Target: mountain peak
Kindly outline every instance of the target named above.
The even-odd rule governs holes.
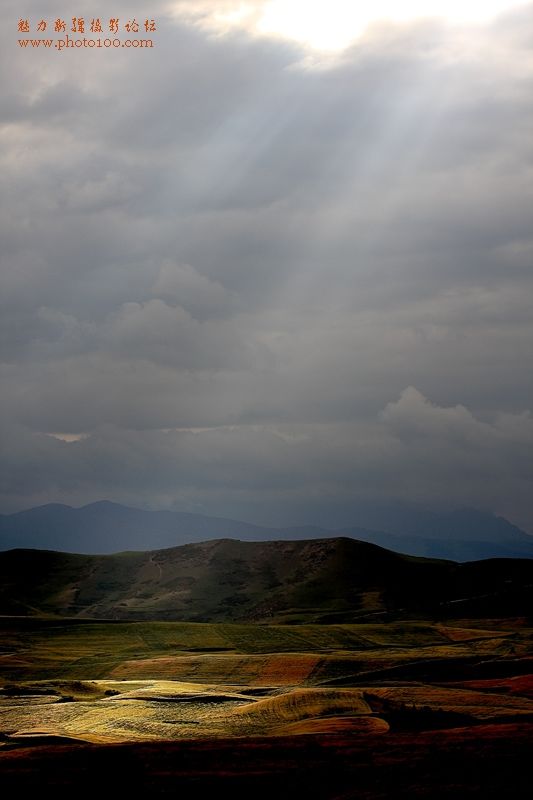
[[[141,509],[137,509],[125,506],[112,501],[106,500],[99,500],[82,506],[77,509],[78,511],[97,510],[116,510],[141,511]]]
[[[533,557],[533,538],[503,518],[488,513],[467,508],[444,513],[398,508],[395,513],[385,506],[376,509],[373,518],[355,515],[355,526],[334,530],[313,526],[285,527],[263,527],[246,522],[185,512],[141,510],[104,499],[76,508],[60,504],[51,504],[0,517],[0,550],[19,548],[33,548],[78,553],[104,553],[156,550],[210,540],[272,541],[312,539],[327,539],[343,536],[376,544],[395,551],[413,555],[465,561],[496,557]]]
[[[50,503],[28,509],[25,509],[15,513],[13,516],[30,514],[34,515],[39,514],[51,514],[57,512],[74,510],[72,506],[59,503]]]

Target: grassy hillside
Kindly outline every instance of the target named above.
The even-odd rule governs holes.
[[[178,619],[192,621],[352,622],[390,613],[448,615],[458,611],[464,616],[523,614],[532,603],[533,561],[493,560],[462,565],[399,555],[370,544],[347,539],[328,539],[307,541],[256,543],[222,540],[145,553],[126,553],[110,556],[86,556],[18,549],[0,554],[0,613],[6,615],[50,615],[110,619]]]

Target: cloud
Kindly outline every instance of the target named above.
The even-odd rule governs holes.
[[[533,68],[528,37],[532,5],[469,31],[433,21],[375,28],[334,58],[316,61],[298,44],[233,29],[222,35],[195,23],[190,2],[149,7],[159,24],[153,52],[12,53],[17,34],[4,26],[0,57],[6,78],[2,93],[0,233],[3,243],[0,265],[2,420],[10,442],[4,509],[24,506],[38,498],[142,498],[153,505],[201,504],[202,510],[262,513],[276,503],[288,516],[324,517],[353,498],[402,497],[429,503],[481,503],[532,526],[526,501],[532,477],[525,449],[530,440],[532,322],[531,317]],[[235,3],[194,2],[195,15],[235,11]],[[13,19],[43,11],[32,3],[8,6]],[[115,6],[119,16],[146,13],[138,1]],[[70,444],[47,436],[57,432],[88,437]],[[91,14],[90,3],[81,2],[78,13]]]
[[[202,275],[189,264],[178,264],[167,259],[161,266],[158,275],[152,289],[154,297],[177,304],[188,309],[196,316],[214,314],[228,310],[232,300],[230,293],[217,281]]]
[[[533,420],[529,413],[501,415],[490,421],[479,420],[464,406],[438,407],[412,387],[407,388],[373,420],[345,425],[223,425],[210,428],[137,431],[116,425],[101,426],[79,440],[67,442],[20,428],[9,432],[6,471],[3,477],[8,495],[40,502],[51,496],[83,502],[105,496],[134,504],[169,505],[236,516],[242,507],[264,521],[312,521],[309,515],[323,524],[356,524],[358,506],[371,499],[456,506],[472,503],[528,520],[530,477],[528,473],[533,436]]]

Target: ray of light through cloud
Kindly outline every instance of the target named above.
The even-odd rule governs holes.
[[[0,55],[7,78],[2,88],[0,231],[0,371],[4,454],[0,510],[11,511],[46,501],[87,502],[106,496],[126,503],[183,508],[268,522],[325,520],[353,523],[359,504],[387,499],[452,508],[466,504],[490,509],[533,531],[531,508],[531,306],[533,249],[533,66],[530,37],[533,4],[507,3],[278,2],[267,0],[162,0],[152,6],[159,25],[153,53],[16,52],[16,32],[3,28]],[[116,14],[144,13],[141,0],[117,0]],[[13,0],[7,2],[13,20],[23,12]],[[80,0],[79,13],[90,14],[90,0]]]
[[[383,22],[408,23],[416,20],[437,18],[452,24],[481,24],[491,20],[500,14],[521,5],[520,0],[410,0],[379,0],[370,4],[354,0],[263,0],[257,3],[244,1],[240,2],[215,4],[214,12],[203,17],[221,28],[243,27],[259,33],[277,35],[298,41],[320,50],[341,50],[363,34],[373,24]],[[196,14],[206,13],[201,8]],[[176,7],[180,11],[182,3]]]

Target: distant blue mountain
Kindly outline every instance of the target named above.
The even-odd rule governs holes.
[[[467,561],[497,557],[520,558],[533,558],[533,537],[501,517],[471,509],[442,513],[399,507],[378,508],[361,515],[360,526],[333,530],[312,526],[278,528],[258,526],[245,522],[181,512],[141,510],[102,500],[80,508],[57,504],[51,504],[0,517],[0,550],[19,548],[43,549],[74,553],[103,554],[129,550],[144,551],[221,538],[230,538],[248,541],[316,539],[343,536],[373,543],[398,552],[428,557]]]

